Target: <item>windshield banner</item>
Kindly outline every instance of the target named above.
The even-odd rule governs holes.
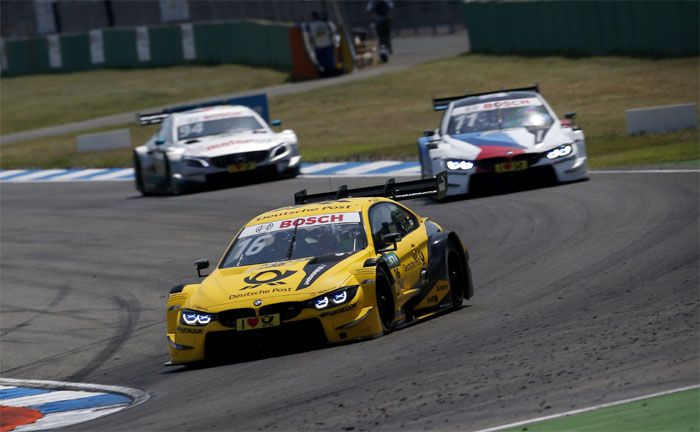
[[[313,226],[346,223],[360,223],[360,216],[359,212],[347,212],[345,213],[339,213],[300,217],[296,218],[248,226],[244,228],[239,237],[242,238],[260,234],[290,229],[297,227]]]
[[[459,107],[455,107],[452,112],[453,116],[474,112],[486,111],[500,109],[542,105],[541,101],[537,98],[524,98],[522,99],[515,99],[496,101]]]

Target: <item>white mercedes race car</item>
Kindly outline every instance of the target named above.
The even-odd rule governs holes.
[[[156,113],[138,115],[141,125],[162,123],[160,130],[144,145],[137,147],[134,152],[134,166],[136,187],[143,194],[177,194],[181,192],[214,183],[233,182],[257,173],[263,179],[271,176],[292,177],[299,173],[301,158],[296,134],[290,129],[278,133],[271,129],[266,120],[253,109],[242,104],[249,102],[267,118],[267,100],[263,95],[232,100],[211,102],[205,105],[180,107]],[[282,123],[274,119],[271,123],[274,127]]]
[[[564,120],[559,120],[553,110],[539,93],[537,86],[435,99],[432,104],[436,111],[445,111],[439,129],[424,131],[424,136],[417,140],[423,178],[429,178],[442,171],[448,172],[449,195],[466,194],[501,186],[518,186],[521,181],[535,179],[568,182],[587,179],[588,173],[584,134],[573,122],[576,113],[567,113]]]

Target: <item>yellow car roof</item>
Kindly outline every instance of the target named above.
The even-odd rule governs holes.
[[[370,198],[347,198],[335,201],[322,202],[300,205],[284,207],[266,212],[252,219],[246,226],[255,225],[268,222],[275,222],[281,220],[304,216],[313,216],[329,214],[352,212],[361,212],[367,207],[373,203],[381,201],[391,201],[385,198],[372,197]]]

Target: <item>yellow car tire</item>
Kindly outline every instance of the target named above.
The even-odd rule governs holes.
[[[467,285],[466,276],[466,272],[458,250],[450,240],[447,245],[446,257],[447,269],[449,284],[450,294],[452,302],[452,309],[456,310],[461,308],[465,294],[465,288]]]
[[[382,267],[377,267],[376,274],[376,305],[380,323],[382,327],[383,334],[388,334],[393,331],[395,324],[395,305],[391,283],[391,279]]]

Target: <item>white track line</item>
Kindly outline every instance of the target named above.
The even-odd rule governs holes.
[[[38,388],[52,390],[78,390],[98,392],[105,392],[121,394],[130,397],[133,401],[129,407],[141,404],[149,398],[148,394],[140,390],[126,387],[94,384],[77,383],[54,381],[17,379],[5,378],[0,378],[0,385],[10,386]]]
[[[49,393],[44,393],[36,395],[19,397],[11,399],[0,400],[0,404],[7,406],[12,406],[16,407],[29,406],[53,402],[72,400],[87,397],[108,394],[101,392],[73,391],[56,391]]]
[[[313,174],[314,172],[321,171],[326,169],[335,167],[340,166],[345,164],[345,162],[328,162],[326,163],[322,163],[314,164],[309,167],[304,166],[301,170],[303,174]]]
[[[128,175],[133,175],[135,171],[131,168],[125,168],[127,169],[122,169],[118,171],[95,176],[91,180],[99,181],[103,180],[107,180],[115,178],[122,177]]]
[[[84,181],[126,181],[133,180],[133,168],[126,168],[111,172],[111,169],[96,169],[72,170],[56,169],[36,171],[26,170],[12,170],[0,171],[0,183],[28,183]],[[331,162],[312,164],[302,169],[301,178],[330,177],[380,177],[384,178],[391,177],[414,176],[420,175],[420,166],[410,167],[382,173],[365,174],[375,170],[402,164],[402,161],[379,161],[364,163],[358,166],[324,174],[315,173],[345,165],[348,162]],[[604,174],[667,174],[700,173],[700,169],[649,169],[645,170],[593,170],[588,172],[595,175]],[[49,178],[43,178],[53,175]]]
[[[596,174],[634,174],[669,173],[700,173],[700,169],[658,169],[656,170],[595,170],[589,171],[589,173]]]
[[[29,170],[7,170],[0,173],[0,180],[4,179],[3,178],[12,176],[19,173],[25,172],[29,172]]]
[[[421,174],[421,170],[420,166],[417,166],[413,167],[405,168],[401,170],[393,171],[392,174],[405,175],[419,175]]]
[[[63,172],[65,171],[62,169],[49,169],[47,170],[43,170],[24,175],[14,178],[7,180],[11,182],[16,180],[21,181],[30,180]]]
[[[362,175],[367,172],[395,165],[399,165],[403,162],[391,161],[383,161],[377,162],[366,163],[356,167],[338,171],[333,174],[336,175],[341,175],[345,176],[358,175]]]
[[[65,174],[46,180],[47,181],[57,182],[70,180],[94,174],[103,171],[103,169],[86,169],[73,172],[69,172]]]
[[[539,422],[573,415],[587,412],[623,404],[634,402],[655,397],[668,395],[688,390],[696,389],[700,388],[700,384],[664,391],[643,396],[616,401],[561,413],[527,420],[479,430],[474,432],[493,432]]]

